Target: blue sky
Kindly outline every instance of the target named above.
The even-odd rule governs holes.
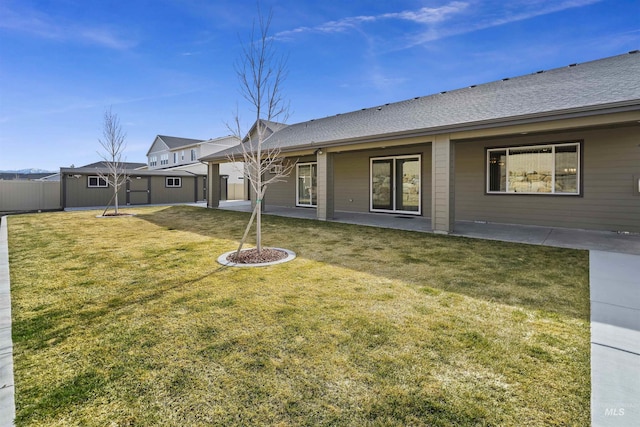
[[[56,170],[60,167],[79,166],[97,161],[104,111],[109,107],[118,114],[127,137],[126,160],[142,162],[156,134],[205,139],[229,134],[225,124],[232,121],[237,103],[243,120],[250,121],[251,113],[242,105],[233,65],[240,55],[240,40],[248,41],[257,2],[240,0],[0,0],[0,170],[30,168]],[[288,56],[288,78],[283,90],[292,107],[289,124],[466,86],[620,54],[640,48],[640,0],[433,0],[361,1],[261,0],[262,9],[273,11],[272,33],[277,51]]]

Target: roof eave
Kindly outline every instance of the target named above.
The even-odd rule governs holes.
[[[568,119],[635,111],[640,111],[640,99],[622,102],[551,111],[472,122],[448,125],[389,133],[363,136],[338,140],[314,141],[310,143],[281,148],[281,153],[297,152],[312,149],[346,146],[350,145],[391,140],[399,138],[429,136],[440,134],[464,132],[503,127],[538,123],[542,122]],[[217,156],[218,152],[199,159],[204,162],[221,163],[229,160],[228,154]]]

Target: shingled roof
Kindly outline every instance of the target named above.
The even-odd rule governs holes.
[[[170,149],[175,149],[180,147],[198,144],[203,142],[205,140],[176,137],[161,135],[156,136],[161,139]]]
[[[284,152],[309,147],[324,147],[349,144],[399,135],[432,134],[503,125],[509,123],[550,119],[571,114],[578,115],[591,114],[619,109],[640,109],[640,52],[634,51],[626,54],[525,75],[416,98],[295,124],[283,128],[264,141],[264,147],[280,147]],[[200,159],[205,160],[221,160],[236,150],[231,149]]]

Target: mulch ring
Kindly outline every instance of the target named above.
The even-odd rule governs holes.
[[[257,249],[250,249],[241,251],[239,255],[236,258],[236,252],[229,254],[226,259],[231,262],[238,264],[255,264],[273,262],[286,258],[288,255],[286,251],[268,248],[263,248],[259,253]]]

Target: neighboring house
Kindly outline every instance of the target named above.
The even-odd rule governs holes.
[[[405,216],[430,217],[433,231],[443,233],[453,232],[455,221],[474,221],[636,232],[640,231],[640,53],[634,51],[627,54],[473,86],[291,125],[278,130],[265,140],[264,147],[277,147],[297,165],[289,181],[271,185],[265,197],[266,205],[316,208],[318,220],[332,219],[335,211],[374,212]],[[209,155],[200,160],[209,162],[209,179],[216,180],[219,168],[237,148]],[[218,207],[219,197],[212,184],[208,198],[208,207]]]
[[[147,170],[145,163],[125,163],[128,175],[128,181],[120,189],[118,195],[120,205],[168,204],[173,203],[191,203],[205,200],[207,191],[206,186],[207,181],[206,176],[178,170]],[[81,207],[95,207],[112,205],[113,188],[109,187],[104,179],[100,178],[100,173],[107,175],[108,171],[101,162],[77,168],[60,168],[60,196],[62,208]]]
[[[180,170],[203,176],[207,176],[207,166],[199,161],[201,157],[225,150],[237,145],[241,142],[235,136],[229,136],[205,140],[194,139],[157,135],[147,154],[148,163],[147,164],[148,170]],[[247,192],[245,188],[246,184],[243,179],[243,166],[239,163],[228,163],[220,169],[221,181],[221,192],[223,199],[246,199]]]
[[[257,127],[259,122],[262,126],[263,136],[263,141],[269,137],[274,133],[288,126],[287,124],[272,121],[262,120],[256,121],[241,142],[246,143],[251,139],[257,142]]]

